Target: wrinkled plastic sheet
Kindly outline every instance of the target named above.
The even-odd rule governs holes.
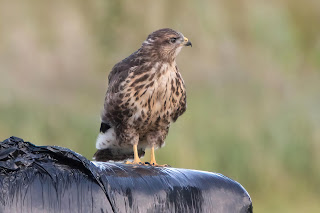
[[[109,212],[137,212],[141,213],[158,212],[220,212],[241,213],[252,212],[252,204],[250,196],[240,184],[233,180],[220,174],[193,170],[165,167],[135,166],[118,163],[92,162],[79,154],[65,148],[54,146],[36,146],[17,137],[12,137],[0,143],[0,212],[21,212],[26,213],[49,212],[55,213],[60,212],[81,212],[85,213],[94,212],[104,213]]]

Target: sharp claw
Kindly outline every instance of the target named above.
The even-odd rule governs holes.
[[[167,164],[162,165],[156,164],[158,163],[143,162],[136,162],[126,161],[125,164],[138,165],[152,166],[155,167],[171,167],[171,166]]]
[[[143,165],[143,163],[142,162],[138,162],[132,161],[133,162],[129,161],[126,161],[125,164],[138,165]]]
[[[154,165],[153,163],[153,166],[158,167],[172,167],[170,165],[166,164],[162,165],[156,164]]]

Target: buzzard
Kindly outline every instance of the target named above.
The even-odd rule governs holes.
[[[121,161],[134,158],[133,162],[126,161],[131,164],[141,164],[140,157],[144,155],[145,148],[151,148],[151,165],[157,166],[155,158],[154,150],[163,146],[171,123],[176,121],[178,117],[184,113],[186,109],[186,94],[185,85],[177,66],[175,59],[183,46],[192,46],[191,42],[181,33],[165,27],[150,34],[138,50],[114,66],[108,77],[109,83],[105,98],[104,107],[101,117],[101,123],[100,132],[97,139],[96,144],[97,151],[94,156],[95,161]]]

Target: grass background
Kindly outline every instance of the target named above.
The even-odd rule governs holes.
[[[184,48],[176,60],[187,85],[188,97],[188,108],[186,113],[172,126],[164,148],[156,153],[159,162],[174,166],[222,173],[240,182],[248,191],[252,197],[255,212],[291,212],[320,212],[320,4],[317,0],[300,1],[296,0],[272,0],[268,1],[238,0],[214,1],[210,0],[144,1],[87,1],[83,0],[18,2],[0,0],[0,134],[1,140],[14,135],[39,145],[57,145],[70,148],[90,159],[95,151],[95,141],[99,128],[99,118],[107,85],[107,76],[113,65],[137,49],[149,33],[159,28],[170,27],[180,31],[193,42],[193,48]]]

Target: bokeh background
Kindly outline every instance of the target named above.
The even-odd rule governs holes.
[[[156,152],[159,162],[178,167],[218,172],[237,180],[247,189],[253,199],[254,211],[262,213],[271,212],[320,212],[320,0],[281,0],[257,1],[253,0],[197,1],[188,0],[136,1],[71,0],[67,1],[4,1],[0,0],[0,141],[13,135],[40,145],[57,145],[70,148],[90,159],[95,151],[95,141],[100,125],[100,115],[107,86],[107,75],[115,63],[137,50],[149,33],[160,28],[169,27],[180,31],[193,42],[193,48],[184,48],[178,57],[177,61],[187,87],[188,97],[188,108],[186,113],[172,126],[164,148]]]

